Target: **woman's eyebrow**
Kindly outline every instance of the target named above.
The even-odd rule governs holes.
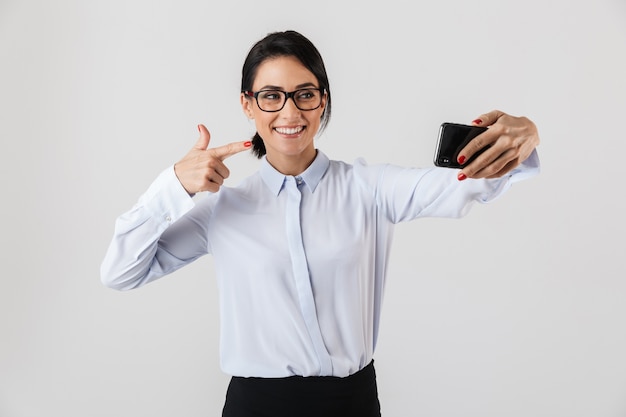
[[[276,90],[285,91],[282,87],[273,85],[265,85],[258,90]],[[306,88],[309,87],[313,87],[317,88],[315,84],[311,82],[305,82],[307,83],[300,84],[296,86],[296,89]]]
[[[308,87],[315,87],[317,86],[313,83],[309,82],[301,84],[300,84],[295,87],[298,89]]]
[[[260,90],[258,91],[263,90],[282,90],[282,87],[271,85],[266,85],[258,89]]]

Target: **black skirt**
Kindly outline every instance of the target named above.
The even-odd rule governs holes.
[[[233,377],[229,385],[222,417],[381,417],[374,366],[372,362],[357,373],[344,378],[334,377],[305,377],[295,376],[283,378],[253,378]]]

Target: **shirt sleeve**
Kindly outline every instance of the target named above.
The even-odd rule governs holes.
[[[196,216],[204,214],[194,210],[197,206],[180,183],[172,166],[161,173],[131,209],[117,218],[113,236],[101,266],[101,281],[105,286],[119,290],[128,290],[144,285],[172,272],[193,261],[207,252],[206,226],[197,227],[207,222],[199,222]]]
[[[538,175],[540,166],[536,149],[524,162],[501,178],[493,179],[467,179],[461,182],[457,178],[458,170],[437,167],[427,168],[406,168],[390,165],[375,165],[369,166],[361,159],[355,162],[355,175],[357,180],[371,190],[382,213],[392,224],[424,217],[444,217],[457,218],[466,215],[475,202],[486,203],[494,200],[502,195],[513,183]]]

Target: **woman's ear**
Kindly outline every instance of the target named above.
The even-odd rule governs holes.
[[[321,116],[319,117],[323,117],[324,114],[326,109],[327,99],[327,94],[325,91],[322,97],[321,105],[320,106],[322,110]]]
[[[242,93],[241,92],[240,99],[240,100],[244,114],[250,119],[254,119],[254,114],[252,108],[252,100],[251,100],[246,96]]]

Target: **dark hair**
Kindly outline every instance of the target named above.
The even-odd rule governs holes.
[[[292,56],[299,60],[303,66],[313,73],[319,83],[319,87],[325,89],[327,94],[327,99],[325,108],[321,118],[320,131],[324,130],[330,120],[331,110],[331,97],[328,78],[323,60],[319,52],[312,42],[296,31],[291,30],[271,33],[253,45],[246,58],[242,70],[241,91],[250,91],[257,74],[258,67],[268,59],[286,56]],[[253,151],[260,159],[267,151],[260,135],[256,132],[252,139]]]

